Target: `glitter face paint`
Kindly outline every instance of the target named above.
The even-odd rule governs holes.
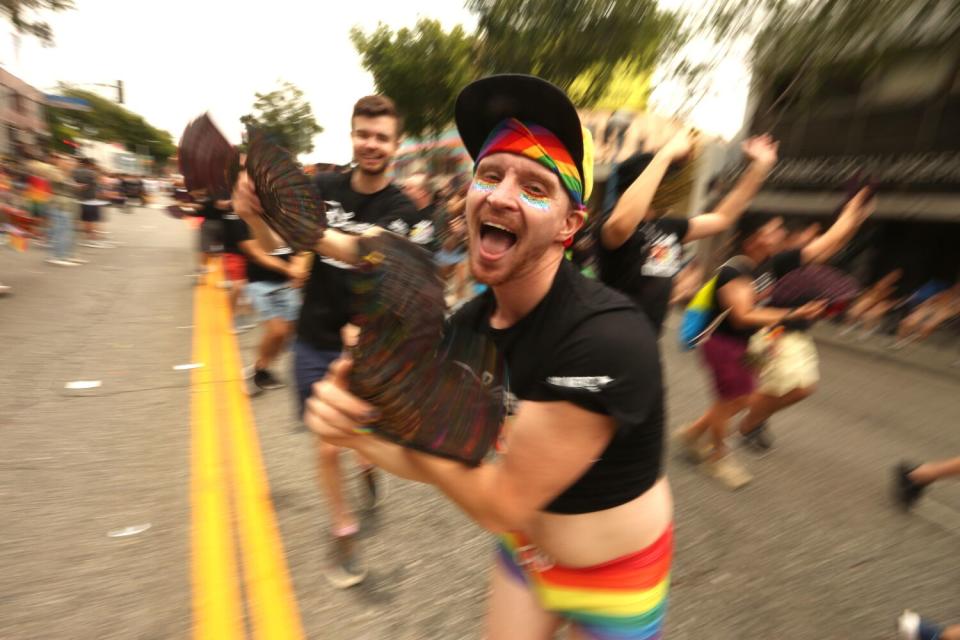
[[[548,211],[550,206],[550,202],[548,198],[534,195],[525,192],[521,192],[520,197],[521,201],[532,208],[542,211]]]
[[[472,187],[474,190],[485,193],[489,193],[495,190],[496,186],[496,183],[487,181],[480,178],[475,178]]]

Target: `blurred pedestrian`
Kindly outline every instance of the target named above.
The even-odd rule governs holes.
[[[351,322],[352,266],[340,259],[343,245],[349,243],[349,236],[364,233],[378,227],[405,234],[418,226],[417,208],[386,174],[399,146],[402,122],[393,102],[385,96],[373,95],[357,100],[351,118],[351,139],[355,166],[344,172],[318,172],[314,179],[327,204],[326,211],[327,231],[318,243],[309,276],[304,287],[304,298],[297,326],[297,338],[294,344],[294,370],[300,416],[315,384],[324,378],[332,362],[340,356],[344,346],[344,328]],[[346,588],[363,582],[367,573],[356,550],[360,523],[346,500],[341,462],[342,448],[317,438],[317,451],[319,484],[329,506],[334,554],[333,562],[327,567],[326,576],[336,588]],[[242,174],[233,197],[236,211],[247,223],[263,252],[269,253],[283,245],[259,216],[260,203],[246,176]],[[367,496],[367,507],[374,508],[382,501],[384,487],[378,481],[376,471],[367,461],[360,460],[361,473]]]
[[[752,138],[743,144],[743,152],[752,162],[734,187],[712,212],[689,218],[663,216],[668,211],[656,209],[653,205],[656,192],[672,166],[677,166],[693,153],[696,142],[694,132],[684,127],[654,155],[644,154],[632,157],[617,167],[612,187],[614,193],[607,200],[606,211],[597,227],[598,239],[597,253],[600,279],[607,285],[628,295],[645,314],[659,335],[667,314],[674,278],[684,266],[683,245],[732,229],[762,185],[777,159],[777,143],[767,136]]]

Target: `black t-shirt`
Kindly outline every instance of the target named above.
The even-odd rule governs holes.
[[[432,203],[421,209],[416,211],[411,214],[404,215],[402,219],[407,228],[400,233],[417,244],[423,246],[433,252],[436,234],[435,224],[436,212],[436,204]]]
[[[327,206],[326,217],[329,227],[345,232],[359,234],[374,226],[379,226],[404,235],[418,222],[416,209],[408,197],[392,184],[373,194],[359,194],[350,187],[350,173],[319,173],[314,179]],[[340,328],[350,320],[350,277],[351,266],[335,260],[317,255],[307,282],[297,330],[299,339],[319,350],[337,350],[341,349]]]
[[[260,282],[285,283],[288,279],[287,275],[264,266],[247,256],[247,278],[249,283]],[[281,247],[267,254],[288,263],[292,258],[294,254],[293,250],[289,247]]]
[[[714,308],[719,310],[724,309],[719,300],[719,290],[725,285],[737,278],[747,276],[752,279],[757,305],[763,305],[770,294],[775,283],[787,273],[802,266],[802,249],[795,249],[776,254],[761,264],[751,269],[752,262],[742,255],[722,265],[718,271],[716,287],[714,295]],[[735,327],[728,317],[723,320],[715,331],[747,340],[759,327]],[[790,330],[802,330],[809,326],[806,321],[794,320],[787,324]]]
[[[82,201],[86,201],[95,200],[98,195],[97,175],[95,171],[86,167],[82,167],[75,170],[73,174],[73,180],[80,185],[78,189],[78,198]]]
[[[564,260],[546,297],[533,310],[513,326],[499,331],[488,326],[496,302],[490,290],[466,304],[449,320],[456,328],[491,335],[507,364],[508,410],[515,400],[539,402],[566,401],[596,413],[613,417],[616,423],[616,433],[597,461],[577,480],[545,507],[547,512],[568,514],[595,512],[628,502],[648,490],[661,475],[664,414],[661,369],[656,337],[648,321],[626,297],[580,274],[575,266]]]
[[[242,242],[251,238],[249,230],[246,224],[238,215],[231,211],[223,213],[223,247],[224,253],[238,254],[243,255],[239,245]]]
[[[597,235],[597,255],[601,281],[629,296],[649,318],[657,333],[661,332],[668,309],[674,278],[683,266],[683,240],[689,229],[689,220],[684,218],[661,218],[641,223],[627,241],[615,250],[606,250]],[[602,228],[602,224],[597,224],[597,234]]]
[[[205,221],[219,221],[223,219],[224,211],[216,206],[216,200],[212,198],[207,198],[199,202],[203,206],[199,211],[199,215],[205,219]]]

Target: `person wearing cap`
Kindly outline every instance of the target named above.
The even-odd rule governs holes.
[[[734,187],[718,204],[715,211],[691,217],[665,217],[667,210],[658,210],[653,206],[657,189],[667,174],[691,154],[697,138],[689,128],[682,128],[655,154],[642,153],[629,157],[614,170],[599,233],[597,254],[600,280],[633,299],[650,320],[659,335],[668,312],[674,278],[684,266],[683,245],[732,229],[757,193],[776,162],[778,144],[768,136],[758,136],[743,142],[742,149],[751,162]]]
[[[470,83],[458,97],[455,116],[459,133],[476,166],[466,205],[470,267],[476,279],[490,288],[451,316],[452,329],[491,335],[506,363],[509,405],[514,408],[502,455],[475,467],[408,449],[368,433],[363,427],[378,420],[375,408],[348,392],[349,359],[338,359],[307,402],[306,424],[328,442],[353,448],[386,470],[409,479],[433,484],[477,523],[498,536],[485,637],[516,640],[550,638],[565,624],[570,624],[573,638],[662,638],[673,546],[672,497],[663,469],[663,389],[656,336],[649,322],[625,296],[581,275],[564,257],[565,246],[584,223],[584,205],[592,186],[592,145],[568,96],[550,83],[531,76],[499,75]]]

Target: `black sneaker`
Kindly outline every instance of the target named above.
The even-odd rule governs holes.
[[[926,489],[925,485],[918,484],[911,480],[909,475],[917,466],[902,461],[894,470],[894,484],[895,498],[900,505],[905,509],[910,509]]]
[[[366,499],[365,507],[369,510],[376,509],[382,502],[386,492],[383,483],[379,482],[376,468],[372,466],[361,470],[361,477],[365,491]]]
[[[366,577],[367,573],[360,563],[355,551],[355,542],[356,534],[344,536],[334,536],[333,541],[333,548],[332,561],[324,574],[333,586],[339,589],[346,589],[361,583]]]
[[[743,446],[759,454],[765,454],[770,452],[773,447],[773,439],[768,427],[768,423],[764,421],[749,432],[742,435],[742,442]]]
[[[253,379],[254,384],[260,389],[265,390],[284,388],[285,384],[276,378],[267,369],[259,369],[254,372]]]

